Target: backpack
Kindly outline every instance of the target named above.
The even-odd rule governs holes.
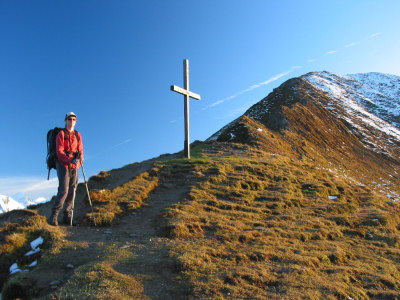
[[[56,153],[56,138],[58,134],[61,130],[64,130],[65,135],[64,139],[66,140],[68,137],[68,132],[65,128],[61,128],[55,127],[54,129],[50,129],[47,134],[47,153],[46,160],[48,171],[48,179],[49,181],[50,171],[52,168],[56,169],[57,154]],[[79,140],[78,131],[75,130],[74,133],[79,142]]]

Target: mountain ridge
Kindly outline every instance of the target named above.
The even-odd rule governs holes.
[[[385,181],[389,181],[393,178],[398,178],[400,164],[399,159],[400,132],[399,128],[389,123],[399,117],[398,110],[383,107],[385,120],[374,115],[374,111],[388,102],[392,103],[391,107],[398,107],[400,101],[387,96],[384,103],[381,89],[380,101],[372,108],[362,103],[371,103],[371,99],[361,93],[361,83],[356,82],[353,78],[325,72],[313,72],[296,78],[290,79],[274,90],[266,97],[247,110],[243,115],[222,128],[206,141],[241,142],[256,144],[261,148],[272,149],[279,149],[293,156],[314,160],[318,157],[322,158],[323,164],[335,166],[340,169],[351,171],[353,177],[358,177],[357,168],[371,179],[364,184],[371,184],[375,181],[373,168],[385,175]],[[400,86],[400,77],[379,74],[379,77],[395,79],[398,84],[397,91]],[[354,161],[360,161],[360,165],[352,167]],[[286,144],[286,151],[277,145]],[[399,200],[397,192],[393,192],[393,197]],[[358,90],[355,92],[352,86],[356,86]],[[372,95],[368,88],[367,96]],[[369,73],[376,77],[377,73]],[[349,91],[345,90],[344,85]]]
[[[293,92],[296,93],[296,89],[290,83],[294,81],[304,79],[321,91],[329,93],[333,97],[338,99],[345,98],[344,95],[347,95],[346,99],[356,98],[358,102],[371,103],[378,107],[377,111],[385,110],[387,112],[382,114],[385,122],[390,122],[400,117],[400,77],[395,75],[385,74],[374,72],[362,74],[355,74],[344,76],[324,71],[322,72],[311,72],[297,78],[290,79],[277,88],[266,97],[247,110],[244,114],[262,122],[262,118],[270,109],[274,109],[271,95],[276,98],[281,98],[285,96],[279,93],[285,89],[281,86],[291,86]],[[289,95],[284,102],[280,102],[280,105],[289,105],[296,100],[292,97],[295,95]],[[398,139],[400,138],[399,123],[395,121],[394,126],[397,128],[391,132]],[[371,76],[384,78],[374,85],[371,84]],[[378,95],[380,96],[376,104],[369,98]],[[272,129],[280,130],[283,124],[280,126],[272,124]],[[353,83],[352,85],[344,83],[334,85],[338,82],[345,81]],[[215,140],[217,134],[213,134],[208,140]],[[372,87],[377,86],[381,88],[377,93]],[[366,83],[370,83],[368,87],[361,89]],[[348,92],[343,91],[343,84],[347,88]],[[305,99],[303,98],[298,101],[304,104]],[[310,96],[319,97],[315,93]],[[356,78],[362,78],[360,83]],[[392,108],[392,111],[388,110],[387,107]],[[390,83],[390,87],[388,87],[388,80]],[[387,89],[382,89],[383,85]],[[357,86],[358,90],[353,89]],[[392,89],[396,90],[393,93]],[[361,90],[365,91],[362,94]],[[386,101],[381,100],[386,98]],[[327,105],[329,108],[329,101]]]

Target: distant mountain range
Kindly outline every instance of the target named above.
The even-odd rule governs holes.
[[[11,211],[17,209],[23,209],[31,205],[34,205],[48,201],[45,197],[40,197],[34,200],[29,200],[27,196],[22,193],[18,193],[16,194],[15,194],[11,197],[3,195],[0,195],[0,213],[3,213]]]

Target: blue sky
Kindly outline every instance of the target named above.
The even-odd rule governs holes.
[[[77,130],[82,132],[86,159],[85,170],[87,176],[168,153],[173,153],[183,149],[184,130],[183,123],[183,96],[169,90],[171,84],[183,87],[182,61],[186,58],[190,60],[190,89],[203,97],[200,101],[190,100],[191,141],[203,140],[240,115],[286,80],[313,71],[328,71],[341,74],[380,72],[400,75],[400,1],[342,0],[331,1],[293,0],[222,0],[184,1],[172,0],[112,1],[98,0],[86,1],[0,0],[0,100],[2,113],[1,142],[0,194],[11,195],[17,192],[25,192],[29,197],[50,196],[56,193],[56,172],[52,170],[50,182],[46,182],[47,172],[45,163],[47,130],[56,126],[64,126],[64,114],[71,110],[78,115]]]

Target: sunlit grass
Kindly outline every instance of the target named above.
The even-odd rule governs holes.
[[[114,246],[108,246],[105,250],[105,252],[99,261],[86,264],[77,269],[66,285],[61,288],[54,296],[60,299],[64,299],[75,298],[78,294],[81,299],[150,299],[143,294],[144,289],[141,283],[131,276],[122,273],[114,266],[117,264],[128,264],[133,262],[135,257],[132,253],[124,249],[119,249]]]
[[[3,291],[3,299],[13,299],[14,292],[17,298],[24,295],[29,298],[32,294],[34,289],[34,280],[25,276],[24,272],[14,275],[11,281],[7,281],[9,278],[9,267],[16,262],[21,269],[27,269],[27,266],[35,259],[40,259],[44,251],[57,248],[58,242],[62,234],[55,228],[47,224],[46,218],[37,214],[35,211],[26,210],[20,213],[21,217],[14,218],[21,221],[5,223],[0,229],[0,281]],[[39,246],[42,251],[31,256],[24,256],[28,251],[32,250],[30,243],[39,237],[43,237],[43,244]],[[12,214],[18,214],[18,212],[12,212]]]
[[[86,217],[92,223],[94,223],[98,226],[106,226],[111,224],[117,214],[120,214],[124,212],[134,210],[142,206],[149,193],[155,189],[158,185],[157,169],[155,168],[147,172],[142,173],[127,183],[112,190],[101,190],[97,192],[92,192],[91,196],[94,208],[94,214],[88,213]]]
[[[400,258],[399,239],[399,208],[387,205],[367,187],[349,183],[309,164],[302,164],[278,159],[262,163],[252,159],[230,158],[203,162],[200,168],[206,179],[193,186],[188,199],[164,212],[171,239],[177,239],[181,242],[169,252],[176,259],[183,280],[189,280],[195,297],[271,299],[293,298],[330,299],[342,298],[391,297],[400,289],[400,274],[397,266]]]
[[[386,299],[397,299],[400,292],[400,209],[398,203],[391,202],[371,187],[332,172],[319,161],[301,160],[238,144],[220,145],[212,149],[212,145],[199,144],[192,150],[192,159],[176,159],[156,163],[154,167],[121,186],[111,190],[101,190],[91,193],[97,225],[112,226],[116,216],[128,213],[151,203],[152,194],[184,186],[189,190],[184,199],[174,199],[175,203],[163,211],[162,218],[156,221],[159,234],[167,238],[169,247],[168,266],[173,266],[177,281],[189,289],[189,298],[198,299]],[[96,259],[82,264],[60,289],[44,299],[60,298],[109,299],[146,299],[143,282],[134,274],[127,271],[135,262],[136,258],[133,252],[110,245],[104,245]],[[50,267],[58,255],[73,245],[59,240],[60,233],[47,225],[45,219],[33,213],[24,224],[8,223],[0,230],[3,240],[0,245],[3,279],[7,278],[9,264],[29,248],[29,242],[37,233],[46,236],[48,251],[41,262],[42,268]],[[37,295],[33,275],[19,274],[7,282],[6,290],[10,291],[18,287],[31,295]],[[80,248],[90,247],[85,241],[79,241]],[[100,179],[109,175],[104,172],[99,175]],[[91,220],[91,212],[86,219]],[[217,157],[212,156],[218,151]]]

